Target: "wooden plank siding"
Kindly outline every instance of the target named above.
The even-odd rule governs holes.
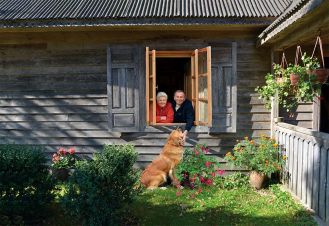
[[[314,210],[316,214],[327,224],[329,223],[329,207],[328,203],[329,197],[329,182],[328,178],[329,166],[329,135],[325,133],[322,133],[285,123],[278,123],[275,129],[276,138],[282,148],[286,151],[287,158],[284,175],[287,175],[288,180],[283,180],[288,189],[299,198],[303,204]],[[280,139],[283,135],[287,139]]]
[[[75,146],[79,154],[90,155],[101,148],[103,144],[134,144],[139,154],[138,165],[142,167],[153,159],[160,151],[166,140],[168,133],[156,129],[152,132],[143,132],[127,133],[111,132],[108,127],[107,65],[107,52],[108,40],[114,40],[116,33],[106,33],[105,37],[91,38],[90,43],[85,36],[79,41],[79,35],[70,34],[70,41],[66,42],[60,36],[58,42],[45,34],[39,36],[32,34],[11,34],[12,40],[10,44],[0,44],[0,143],[37,144],[45,145],[46,151],[51,153],[61,146]],[[237,139],[241,139],[245,136],[258,137],[263,134],[269,135],[270,112],[265,109],[262,102],[255,93],[255,87],[264,83],[264,74],[270,70],[270,58],[268,49],[256,49],[254,36],[233,36],[202,41],[214,45],[222,51],[219,56],[222,62],[229,62],[231,58],[231,47],[234,40],[237,44],[237,111],[236,132],[228,133],[190,133],[186,146],[192,146],[197,143],[206,143],[211,149],[211,154],[217,156],[219,161],[223,162],[223,168],[232,169],[224,164],[223,156],[231,150]],[[129,37],[128,33],[121,32],[116,36],[116,40],[122,37]],[[173,46],[172,40],[167,40],[168,46]],[[7,43],[2,38],[1,43]],[[187,43],[194,42],[192,38]],[[30,35],[32,39],[25,39]],[[142,95],[143,101],[146,97]],[[145,87],[140,89],[144,91]]]

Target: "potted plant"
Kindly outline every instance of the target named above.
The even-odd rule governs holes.
[[[326,82],[328,79],[329,73],[329,69],[326,69],[325,66],[323,51],[323,47],[321,38],[318,36],[314,47],[312,55],[310,58],[312,60],[317,61],[316,65],[313,66],[315,67],[310,67],[308,73],[311,75],[315,75],[317,79],[317,81],[321,84],[326,83]],[[314,56],[314,54],[316,50],[318,43],[319,45],[321,55],[322,65],[323,68],[320,68],[320,64]],[[310,61],[311,66],[312,65],[312,61]]]
[[[272,74],[268,73],[265,78],[266,80],[266,85],[256,88],[256,91],[260,94],[260,98],[264,100],[266,108],[271,109],[271,98],[277,96],[277,100],[280,105],[289,112],[290,111],[297,106],[299,102],[312,102],[315,96],[319,96],[321,89],[322,83],[318,82],[315,75],[311,73],[313,73],[315,69],[319,67],[319,63],[316,58],[308,56],[304,53],[301,58],[302,61],[302,65],[294,64],[289,64],[287,68],[285,69],[281,66],[275,63],[273,69],[274,73]],[[280,77],[280,82],[277,82],[275,78],[278,78],[278,74]]]
[[[295,81],[292,80],[291,83],[294,87],[293,89],[293,94],[297,103],[300,102],[312,102],[315,96],[319,96],[320,90],[322,84],[317,81],[316,75],[312,74],[320,65],[317,59],[313,57],[307,56],[305,52],[301,57],[302,61],[302,65],[294,65],[290,64],[286,69],[288,74],[292,77],[295,75],[297,75],[299,79]]]
[[[57,152],[53,154],[52,159],[52,163],[51,168],[52,166],[52,172],[55,177],[60,180],[67,180],[68,177],[71,169],[73,169],[76,161],[77,159],[74,148],[69,148],[67,151],[66,149],[61,147],[62,148],[59,148]]]
[[[263,187],[265,178],[273,173],[277,172],[281,170],[286,156],[280,156],[280,150],[277,143],[272,139],[263,136],[257,140],[252,140],[247,137],[243,140],[239,142],[234,146],[233,153],[229,152],[226,154],[225,159],[230,163],[236,166],[241,167],[245,167],[252,172],[250,172],[250,183],[253,188],[259,189]]]

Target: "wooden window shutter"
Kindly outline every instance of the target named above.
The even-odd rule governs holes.
[[[108,56],[107,79],[108,105],[108,113],[109,127],[111,131],[126,132],[134,132],[139,131],[140,124],[139,115],[139,97],[140,63],[141,50],[137,46],[127,45],[118,45],[108,48],[107,58]]]
[[[146,47],[146,60],[145,58],[146,66],[146,119],[147,125],[155,125],[156,123],[156,50],[149,51],[149,47]]]
[[[192,84],[195,85],[195,92],[192,92],[192,95],[195,100],[195,112],[195,121],[196,125],[208,126],[211,127],[212,125],[212,89],[211,60],[211,46],[201,49],[196,49],[194,52],[194,60],[192,57],[192,62],[194,62],[195,67],[193,77],[192,75]]]
[[[213,103],[213,127],[211,128],[211,132],[236,132],[237,114],[237,46],[236,42],[233,42],[232,45],[227,46],[215,47],[213,45],[212,52],[212,87],[213,95],[212,93]]]

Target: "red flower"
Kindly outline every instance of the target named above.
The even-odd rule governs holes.
[[[60,148],[58,151],[59,154],[62,155],[66,155],[66,150],[64,148]]]
[[[207,179],[205,183],[207,185],[212,185],[212,181],[213,183],[212,179]]]
[[[202,146],[201,149],[205,154],[209,153],[209,149],[206,147]]]
[[[205,180],[203,176],[200,176],[199,178],[201,182],[201,183],[205,182]]]
[[[213,171],[211,174],[212,177],[215,177],[216,175],[215,171],[214,173]]]
[[[205,164],[206,167],[208,168],[211,164],[211,162],[207,161]]]
[[[195,151],[195,155],[198,156],[199,154],[199,153],[196,149]]]
[[[225,173],[225,170],[217,170],[217,174],[221,176]]]
[[[75,149],[73,147],[68,150],[69,154],[73,155],[75,153]]]
[[[183,193],[181,191],[177,191],[176,194],[176,196],[179,196]]]

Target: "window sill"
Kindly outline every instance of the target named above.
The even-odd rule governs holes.
[[[173,123],[167,124],[169,123],[162,123],[164,124],[157,123],[159,124],[146,126],[144,132],[170,132],[178,127],[182,128],[183,129],[185,125],[185,123]],[[190,133],[207,133],[211,132],[211,128],[210,128],[206,126],[193,126],[190,131]]]

